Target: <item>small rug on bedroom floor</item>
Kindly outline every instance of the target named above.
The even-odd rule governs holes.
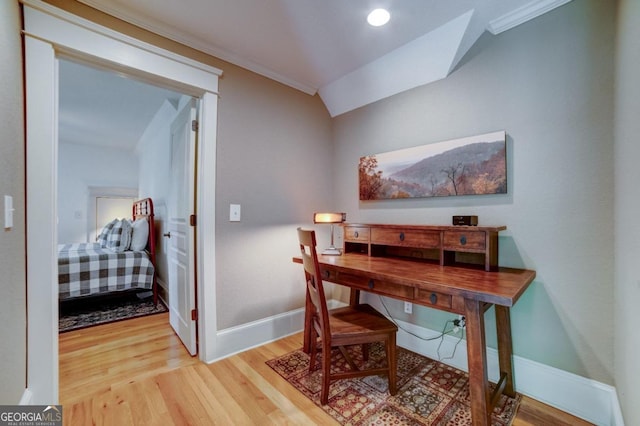
[[[133,297],[115,298],[108,299],[64,302],[60,307],[59,318],[59,331],[60,333],[122,320],[167,312],[167,308],[159,301],[156,307],[153,302],[152,297],[149,297],[140,299],[134,295]]]
[[[309,356],[300,349],[266,362],[270,367],[342,425],[471,425],[471,419],[468,380],[467,373],[399,347],[398,348],[398,390],[395,396],[388,395],[388,384],[385,376],[371,376],[359,378],[339,380],[331,383],[328,404],[323,406],[319,400],[321,383],[320,354],[318,360],[318,367],[309,375]],[[522,397],[518,393],[515,398],[501,396],[492,412],[492,424],[497,426],[510,425],[516,413]],[[371,345],[369,362],[384,364],[384,347],[380,345]],[[347,369],[346,362],[337,349],[332,354],[332,368]],[[357,365],[362,358],[359,346],[348,349]]]

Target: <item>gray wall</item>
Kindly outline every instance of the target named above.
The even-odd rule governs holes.
[[[640,425],[640,389],[637,384],[640,373],[640,364],[638,360],[640,352],[640,334],[637,327],[640,322],[640,278],[638,274],[638,261],[640,257],[640,227],[637,223],[637,216],[640,209],[640,200],[638,186],[640,179],[640,170],[638,163],[640,156],[640,144],[638,138],[640,134],[640,85],[638,81],[640,74],[640,3],[636,0],[623,0],[619,2],[616,86],[616,143],[615,158],[616,198],[615,209],[616,235],[615,258],[616,285],[615,290],[616,297],[614,323],[615,343],[615,380],[625,419],[627,425]]]
[[[225,66],[220,88],[216,189],[217,305],[218,328],[223,329],[302,307],[304,303],[304,280],[299,266],[290,261],[297,249],[296,226],[311,226],[313,212],[333,208],[331,165],[331,122],[325,107],[317,96],[312,97],[236,67]],[[241,204],[241,222],[229,222],[229,204]],[[319,234],[328,241],[327,228],[318,230]]]
[[[4,214],[0,215],[2,226],[0,230],[0,325],[0,404],[16,404],[20,400],[26,385],[26,330],[25,223],[24,138],[22,61],[21,22],[20,8],[16,0],[0,2],[0,62],[2,68],[0,82],[0,163],[0,207],[4,212],[4,195],[13,196],[14,214],[14,226],[9,230],[4,228]]]
[[[613,385],[613,54],[615,10],[608,1],[590,0],[573,2],[495,37],[486,32],[448,78],[395,96],[336,118],[334,124],[337,208],[347,212],[351,221],[398,223],[449,224],[453,214],[477,214],[482,225],[507,225],[500,239],[500,265],[522,267],[537,270],[537,278],[512,311],[514,354]],[[360,156],[505,129],[508,136],[508,195],[358,202],[357,164]],[[388,301],[396,316],[439,331],[452,315],[418,307],[411,318],[404,314],[399,302]],[[493,312],[488,313],[488,329],[495,330]],[[495,331],[487,339],[495,348]]]

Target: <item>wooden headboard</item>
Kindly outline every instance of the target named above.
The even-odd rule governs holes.
[[[157,284],[156,246],[156,239],[153,202],[151,198],[146,198],[134,202],[133,205],[132,216],[134,220],[142,218],[146,218],[148,223],[149,229],[147,246],[147,250],[155,270],[154,272],[153,285],[153,296],[154,304],[157,304],[158,299]]]

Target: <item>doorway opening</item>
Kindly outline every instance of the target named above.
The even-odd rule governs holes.
[[[66,255],[58,261],[76,265],[86,273],[73,275],[74,280],[60,287],[61,308],[73,305],[73,309],[65,309],[60,326],[91,327],[90,317],[99,325],[111,318],[136,317],[145,312],[152,314],[163,310],[150,308],[153,284],[157,285],[160,302],[169,307],[171,325],[192,355],[197,355],[197,318],[192,319],[190,314],[195,308],[195,261],[196,257],[195,234],[188,226],[188,217],[196,214],[195,198],[184,196],[192,193],[195,186],[195,155],[189,155],[190,150],[195,151],[195,131],[190,121],[196,121],[197,101],[190,96],[135,80],[123,74],[95,68],[75,61],[59,59],[58,150],[58,247],[71,247],[82,253],[80,258]],[[142,248],[150,249],[146,241],[157,241],[151,274],[143,273],[135,255],[143,255],[141,248],[134,245],[137,227],[131,214],[134,201],[151,197],[155,209],[153,239],[148,234]],[[110,244],[114,231],[123,242],[114,249]],[[176,221],[187,224],[179,233],[175,226]]]
[[[202,213],[196,230],[198,254],[208,262],[198,262],[198,278],[208,285],[198,287],[199,358],[204,361],[215,359],[216,351],[215,216],[216,134],[217,122],[218,80],[222,72],[215,68],[148,44],[70,14],[55,7],[38,1],[22,0],[24,21],[26,109],[26,159],[27,189],[26,193],[27,251],[27,359],[27,403],[44,404],[58,401],[58,366],[57,241],[57,213],[58,141],[58,78],[60,59],[67,59],[89,64],[98,68],[124,74],[146,82],[180,91],[198,99],[199,134],[197,180],[207,185],[198,185],[198,211]]]

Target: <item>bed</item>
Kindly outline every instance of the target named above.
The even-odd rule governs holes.
[[[91,296],[108,295],[131,291],[152,291],[154,304],[157,304],[157,280],[155,274],[156,257],[155,248],[155,229],[153,203],[151,197],[134,202],[131,221],[114,219],[103,228],[97,242],[89,243],[62,244],[58,246],[58,270],[59,300],[64,301]]]

